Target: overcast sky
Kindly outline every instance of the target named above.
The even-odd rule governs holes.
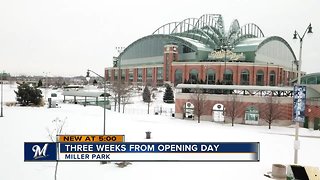
[[[149,35],[160,26],[169,22],[181,21],[187,18],[198,18],[204,14],[222,14],[227,29],[234,18],[238,20],[241,26],[247,23],[255,23],[260,27],[266,36],[278,35],[284,38],[292,47],[298,58],[299,54],[299,41],[292,40],[294,29],[303,34],[309,23],[312,23],[314,34],[309,37],[305,37],[303,42],[302,65],[302,70],[308,73],[320,72],[320,17],[320,0],[226,0],[222,1],[208,0],[197,0],[193,1],[187,0],[160,0],[156,1],[146,0],[118,0],[114,1],[104,0],[0,0],[0,71],[8,72],[14,75],[41,75],[48,74],[52,76],[70,76],[85,75],[88,68],[102,75],[104,68],[112,66],[112,57],[118,55],[115,46],[127,46],[141,37]]]

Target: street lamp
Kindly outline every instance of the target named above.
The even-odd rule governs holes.
[[[118,86],[117,84],[118,90],[117,88],[118,94],[118,111],[120,114],[120,99],[121,101],[120,96],[120,85],[122,78],[121,64],[121,60],[120,55],[123,51],[126,48],[124,47],[116,47],[117,52],[118,50],[119,55],[117,59],[118,61],[117,66],[118,64]]]
[[[90,79],[90,72],[91,72],[99,77],[103,79],[104,85],[104,112],[103,127],[103,135],[107,134],[106,133],[105,126],[106,128],[106,79],[102,76],[93,71],[88,69],[87,71],[86,80],[89,81]]]
[[[300,85],[301,81],[301,72],[302,54],[302,50],[303,38],[305,37],[306,33],[310,34],[313,33],[311,23],[310,23],[306,29],[303,35],[301,36],[300,37],[299,33],[295,30],[294,34],[293,39],[298,39],[299,37],[300,43],[299,55],[298,68],[298,74],[297,85]],[[296,121],[295,128],[295,134],[294,157],[294,163],[297,164],[298,162],[298,156],[299,142],[298,138],[299,128],[299,121]]]
[[[226,85],[226,62],[227,51],[232,49],[232,47],[228,39],[227,38],[227,37],[223,38],[221,40],[221,50],[224,50],[224,70],[223,77],[223,81]]]
[[[4,71],[1,75],[1,112],[0,117],[3,117],[3,79]]]
[[[43,72],[44,75],[45,73],[45,85],[46,83],[45,88],[45,92],[44,97],[45,95],[45,100],[47,100],[47,96],[48,82],[48,74],[50,74],[50,72]]]

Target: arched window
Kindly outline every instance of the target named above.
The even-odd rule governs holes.
[[[264,72],[262,70],[258,70],[256,76],[256,85],[263,86],[264,84]]]
[[[147,68],[147,79],[152,79],[152,70],[154,69],[150,68]]]
[[[208,71],[207,69],[206,80],[206,84],[214,84],[216,77],[215,71],[211,69],[209,69]]]
[[[111,78],[111,71],[113,70],[109,69],[107,72],[108,79],[110,82]]]
[[[198,71],[196,69],[192,69],[189,74],[189,80],[191,83],[192,84],[197,84],[198,82]]]
[[[142,74],[142,68],[139,68],[138,71],[138,82],[142,82],[142,76],[143,72]]]
[[[259,112],[255,107],[251,106],[250,106],[246,108],[245,115],[245,124],[258,124],[259,116]]]
[[[134,76],[133,74],[134,70],[133,69],[129,69],[129,82],[133,82]]]
[[[157,85],[162,85],[163,83],[163,67],[157,67]]]
[[[242,70],[241,74],[241,78],[240,83],[242,85],[249,85],[249,72],[246,68],[246,70]]]
[[[175,85],[179,84],[183,82],[182,75],[182,71],[179,69],[178,68],[175,72],[175,82],[174,80],[175,84]]]
[[[225,77],[224,81],[226,81],[223,83],[228,84],[232,84],[233,82],[233,74],[232,70],[228,69],[225,71]]]
[[[115,69],[114,72],[114,81],[118,80],[118,69]]]
[[[153,70],[153,68],[147,68],[147,84],[150,85],[152,84],[152,78],[153,74],[152,76],[153,72],[152,74]]]
[[[275,86],[276,75],[274,71],[271,71],[269,75],[269,86]]]
[[[126,69],[121,69],[121,80],[124,81],[125,79],[126,73]]]

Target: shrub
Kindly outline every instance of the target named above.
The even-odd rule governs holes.
[[[41,93],[42,94],[41,90],[34,87],[26,83],[24,83],[18,86],[18,91],[14,91],[16,94],[18,103],[22,105],[23,106],[28,106],[32,104],[37,106],[41,104],[42,97]]]

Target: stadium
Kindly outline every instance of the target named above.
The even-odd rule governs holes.
[[[202,120],[230,122],[229,107],[230,102],[236,101],[239,108],[236,117],[231,119],[237,123],[254,124],[265,124],[266,118],[261,111],[268,109],[268,104],[275,104],[277,108],[281,110],[272,121],[282,125],[292,124],[293,104],[293,84],[298,78],[298,61],[292,49],[286,40],[278,36],[265,36],[260,27],[252,22],[241,26],[238,20],[233,20],[230,26],[226,27],[222,16],[218,14],[206,14],[198,18],[188,18],[181,21],[168,23],[161,26],[152,33],[135,41],[125,48],[114,60],[113,67],[104,68],[106,80],[111,82],[119,80],[134,84],[142,85],[159,86],[167,83],[176,87],[177,91],[175,98],[175,117],[180,118],[189,118],[194,119],[195,110],[191,95],[197,89],[202,89],[206,96],[207,103],[205,111],[200,114]],[[316,85],[307,87],[307,96],[305,116],[307,120],[304,126],[318,129],[320,125],[320,117],[319,102],[320,92]],[[319,80],[302,76],[303,84],[319,84]],[[267,99],[260,97],[271,97],[275,97],[276,101],[267,103]],[[236,100],[232,100],[231,95],[239,95]]]

